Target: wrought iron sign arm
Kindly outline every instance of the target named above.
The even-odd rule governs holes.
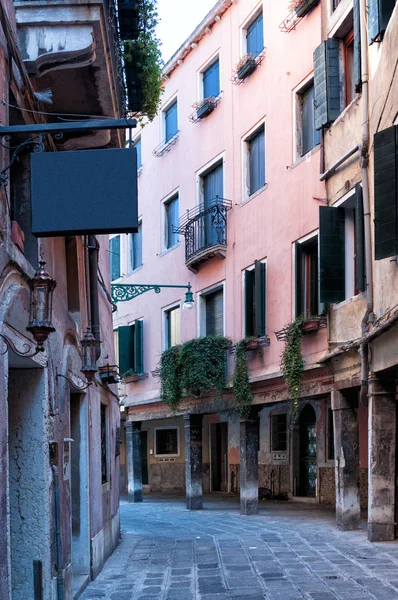
[[[192,294],[190,284],[184,285],[173,285],[151,284],[111,284],[111,295],[112,299],[115,303],[129,301],[149,291],[154,290],[158,295],[161,291],[161,288],[173,288],[188,289],[187,294]]]
[[[79,391],[83,391],[87,389],[91,386],[93,382],[90,382],[86,385],[78,385],[76,381],[73,380],[69,377],[58,372],[57,377],[61,377],[68,381],[69,384]]]
[[[40,352],[44,350],[44,348],[36,347],[32,352],[31,346],[27,343],[23,344],[23,348],[27,348],[24,351],[18,350],[16,346],[13,341],[6,336],[0,332],[0,337],[6,345],[6,348],[4,352],[0,352],[0,355],[4,355],[8,350],[12,350],[16,354],[21,357],[26,358],[31,358],[35,356]]]

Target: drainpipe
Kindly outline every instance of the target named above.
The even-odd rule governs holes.
[[[366,274],[366,285],[367,307],[361,323],[362,336],[367,332],[373,311],[373,275],[371,242],[370,203],[368,170],[370,138],[369,123],[369,84],[367,52],[368,45],[366,21],[366,0],[360,0],[360,12],[361,62],[362,84],[362,137],[360,157],[360,162],[362,182],[363,203],[364,215],[364,231]],[[365,343],[360,345],[359,352],[361,359],[361,382],[360,399],[366,405],[367,401],[368,385],[368,372],[369,368],[368,361],[368,344]]]
[[[56,560],[57,582],[57,600],[64,600],[64,581],[62,565],[62,555],[61,532],[60,508],[59,485],[59,470],[56,465],[52,465],[54,486],[54,499],[55,521],[56,547]]]
[[[99,243],[94,235],[90,235],[88,238],[88,251],[89,273],[90,302],[91,322],[91,330],[96,340],[100,343],[100,330],[99,307],[98,282],[98,267]],[[99,360],[101,353],[101,349],[99,343],[96,349],[96,359]]]

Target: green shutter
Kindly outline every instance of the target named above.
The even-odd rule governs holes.
[[[398,129],[396,125],[375,134],[374,139],[374,176],[375,232],[375,259],[377,260],[398,255],[398,237],[397,233],[398,223],[398,196],[397,175],[398,171],[397,148],[398,148],[397,137]]]
[[[345,212],[343,208],[325,207],[320,207],[319,222],[319,233],[320,241],[319,245],[320,257],[320,301],[324,303],[337,303],[345,300]]]
[[[118,336],[119,358],[119,373],[122,375],[130,369],[134,368],[133,358],[134,356],[134,326],[122,326],[118,328]]]
[[[364,218],[363,203],[362,186],[357,183],[355,190],[355,286],[357,291],[364,291],[366,288],[366,276],[365,255],[364,232]]]
[[[244,274],[244,282],[245,304],[245,336],[253,336],[255,331],[254,318],[254,270],[246,270]]]
[[[317,130],[333,122],[340,115],[340,88],[339,65],[339,43],[337,39],[329,38],[314,50],[314,95],[315,117],[315,125]]]
[[[361,42],[360,33],[361,35],[360,26],[360,0],[353,0],[353,18],[354,40],[354,78],[355,90],[357,93],[361,92],[362,87],[361,70]]]
[[[137,374],[144,374],[144,351],[143,328],[143,320],[136,320],[134,326],[134,369]]]
[[[368,27],[369,45],[376,41],[381,41],[395,6],[396,0],[368,0]]]
[[[295,242],[295,313],[296,317],[301,315],[304,311],[303,300],[303,288],[302,265],[302,248],[300,242]]]
[[[261,336],[266,336],[266,264],[259,261],[255,261],[254,276],[255,274],[255,284],[254,288],[255,294],[255,334]]]
[[[223,317],[223,288],[206,296],[206,336],[218,336],[224,334]]]

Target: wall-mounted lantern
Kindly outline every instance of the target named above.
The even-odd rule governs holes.
[[[89,383],[93,382],[95,375],[98,370],[96,363],[96,350],[99,343],[96,339],[92,333],[90,328],[88,327],[85,333],[83,338],[80,342],[82,349],[82,364],[81,371],[85,376]]]
[[[52,279],[44,267],[46,262],[40,261],[38,270],[33,279],[30,280],[30,319],[27,327],[27,331],[31,332],[37,344],[37,351],[44,351],[44,343],[47,339],[50,333],[55,332],[54,328],[51,321],[52,315],[52,304],[53,292],[56,286],[56,281]]]

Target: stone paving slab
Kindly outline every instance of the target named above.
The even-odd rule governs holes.
[[[120,510],[122,534],[120,545],[108,560],[98,578],[89,585],[81,596],[81,600],[392,600],[398,600],[398,543],[385,543],[373,544],[367,541],[365,528],[354,532],[338,532],[334,526],[334,510],[323,506],[266,501],[261,502],[259,516],[240,516],[238,500],[226,495],[206,497],[203,511],[187,511],[183,497],[145,496],[143,504],[132,504],[122,501]]]

